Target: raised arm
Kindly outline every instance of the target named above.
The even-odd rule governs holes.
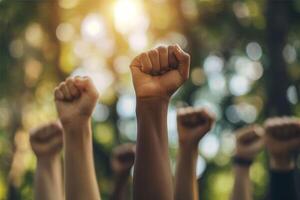
[[[236,149],[235,154],[233,160],[234,184],[233,189],[231,200],[252,200],[252,187],[249,174],[250,168],[253,161],[255,157],[261,150],[263,146],[263,138],[262,140],[263,129],[257,125],[253,125],[237,130],[235,134],[236,136]]]
[[[129,144],[124,144],[119,146],[114,149],[112,157],[111,162],[112,169],[114,173],[114,189],[111,198],[111,200],[124,200],[129,199],[128,193],[129,189],[128,184],[130,175],[130,171],[134,163],[135,155],[135,145],[133,144],[127,143]]]
[[[196,166],[198,155],[198,145],[202,137],[208,132],[209,132],[214,122],[214,118],[212,114],[208,111],[206,109],[198,108],[197,109],[188,107],[190,108],[182,108],[178,110],[177,115],[177,123],[179,138],[179,151],[177,161],[175,180],[175,200],[198,200],[199,198],[197,183],[196,170]]]
[[[270,176],[270,196],[272,200],[280,200],[285,199],[294,200],[298,199],[296,186],[294,178],[294,173],[296,166],[295,156],[297,152],[300,148],[300,120],[295,118],[281,117],[283,118],[273,118],[266,121],[265,126],[265,136],[264,138],[266,147],[269,154]]]
[[[134,59],[131,65],[131,69],[137,100],[137,105],[136,109],[138,134],[134,175],[133,198],[136,200],[173,200],[172,177],[170,167],[168,152],[167,123],[167,112],[170,97],[183,83],[188,77],[190,60],[189,55],[182,51],[177,44],[176,46],[162,47],[143,53]],[[177,65],[171,65],[171,58],[175,56],[179,64]]]
[[[70,78],[60,84],[55,90],[55,97],[58,114],[63,126],[64,130],[65,163],[65,178],[66,200],[80,200],[84,199],[93,200],[99,200],[100,196],[95,173],[93,155],[92,142],[91,116],[98,99],[98,94],[91,80],[86,77],[77,77],[73,78]]]
[[[57,121],[52,123],[46,124],[35,129],[30,132],[30,141],[32,149],[36,155],[37,161],[37,167],[35,172],[34,181],[34,200],[63,200],[63,192],[62,173],[62,169],[60,156],[60,152],[62,148],[63,142],[62,136],[63,132],[61,125]]]

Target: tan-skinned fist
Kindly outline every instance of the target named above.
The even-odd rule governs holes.
[[[41,126],[34,129],[30,131],[30,141],[31,147],[37,158],[49,157],[58,155],[62,148],[63,144],[63,130],[60,123],[58,122],[53,122]]]
[[[169,99],[174,92],[187,80],[189,76],[190,60],[190,56],[186,53],[177,45],[173,45],[167,47],[161,46],[157,48],[141,54],[134,59],[131,64],[131,69],[133,80],[135,90],[137,98],[145,98],[158,97],[165,98]]]
[[[300,120],[296,118],[288,117],[278,117],[276,118],[272,118],[267,120],[264,125],[265,129],[265,134],[264,141],[267,149],[270,155],[270,163],[271,167],[278,169],[291,169],[295,167],[294,156],[300,149]]]
[[[215,119],[214,115],[205,108],[196,108],[188,107],[186,108],[182,108],[178,109],[177,114],[177,126],[179,137],[179,143],[182,145],[190,145],[194,147],[197,146],[199,142],[204,135],[210,131],[214,123]]]
[[[76,77],[74,78],[68,78],[57,87],[54,92],[55,96],[56,107],[58,112],[59,117],[63,125],[69,124],[73,122],[74,123],[82,122],[91,118],[91,116],[98,100],[99,95],[92,81],[89,77]]]
[[[134,163],[135,155],[135,144],[131,144],[129,142],[128,144],[124,144],[117,147],[113,150],[112,158],[111,160],[111,164],[113,172],[117,175],[124,175],[129,174],[130,171]]]
[[[263,139],[262,137],[264,132],[263,128],[257,125],[253,125],[243,128],[237,130],[235,134],[236,138],[236,145],[235,156],[245,159],[249,160],[253,160],[258,153],[262,150],[264,144]]]

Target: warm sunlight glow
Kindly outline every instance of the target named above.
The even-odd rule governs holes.
[[[114,8],[114,21],[116,29],[120,32],[124,34],[125,34],[129,33],[138,28],[138,29],[142,29],[147,28],[148,24],[148,21],[143,12],[143,10],[141,4],[139,0],[118,0],[115,5]]]

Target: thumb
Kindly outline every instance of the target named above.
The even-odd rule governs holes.
[[[181,49],[177,43],[174,47],[174,53],[176,58],[179,62],[179,64],[178,69],[180,73],[184,80],[187,80],[189,76],[190,62],[190,58],[189,54],[188,54]]]
[[[135,57],[131,63],[130,66],[131,72],[133,76],[137,75],[137,76],[141,74],[143,74],[143,72],[141,70],[142,66],[140,60],[140,55],[136,57]]]

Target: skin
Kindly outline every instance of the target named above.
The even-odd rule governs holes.
[[[115,184],[111,199],[114,200],[123,200],[128,199],[128,196],[126,196],[128,191],[128,183],[130,175],[130,171],[134,163],[135,155],[135,145],[133,144],[124,144],[115,148],[113,152],[111,163],[112,169],[114,173],[115,177]]]
[[[136,113],[137,117],[137,144],[134,176],[133,185],[133,199],[154,200],[170,200],[174,198],[173,194],[172,179],[168,151],[167,124],[167,113],[169,101],[173,93],[188,79],[189,73],[190,59],[189,55],[182,50],[178,45],[166,47],[160,47],[141,54],[132,61],[131,66],[132,77],[136,95],[137,101]],[[174,60],[177,61],[174,65],[172,64]]]
[[[274,170],[286,171],[294,169],[296,164],[294,158],[295,153],[300,150],[300,120],[296,118],[281,117],[283,118],[274,118],[268,119],[265,123],[265,132],[264,139],[265,143],[269,156],[270,168]]]
[[[30,131],[30,142],[32,149],[36,156],[37,160],[37,167],[35,172],[34,183],[34,199],[39,200],[63,200],[63,192],[62,169],[60,157],[60,152],[62,148],[63,140],[63,131],[61,126],[59,122],[52,122],[39,127],[35,129]]]
[[[99,200],[100,196],[95,173],[92,146],[91,116],[99,96],[97,91],[91,79],[87,77],[77,77],[73,78],[69,78],[64,82],[61,83],[55,90],[55,100],[59,118],[62,123],[64,131],[65,162],[65,182],[66,200],[76,200],[88,199],[91,200]]]
[[[199,199],[199,194],[197,186],[196,167],[197,160],[198,154],[198,145],[201,139],[204,135],[210,131],[214,122],[214,116],[210,112],[203,108],[197,108],[197,109],[189,107],[190,108],[182,108],[178,110],[177,115],[177,123],[179,138],[179,149],[178,160],[176,169],[175,182],[175,200],[195,200]]]
[[[263,146],[263,138],[262,140],[263,129],[257,125],[253,125],[237,130],[236,134],[236,147],[235,156],[247,160],[253,160],[256,156],[261,150]],[[244,166],[235,164],[233,168],[235,182],[234,180],[233,192],[232,195],[231,200],[252,200],[252,187],[250,178],[249,174],[250,166]]]

